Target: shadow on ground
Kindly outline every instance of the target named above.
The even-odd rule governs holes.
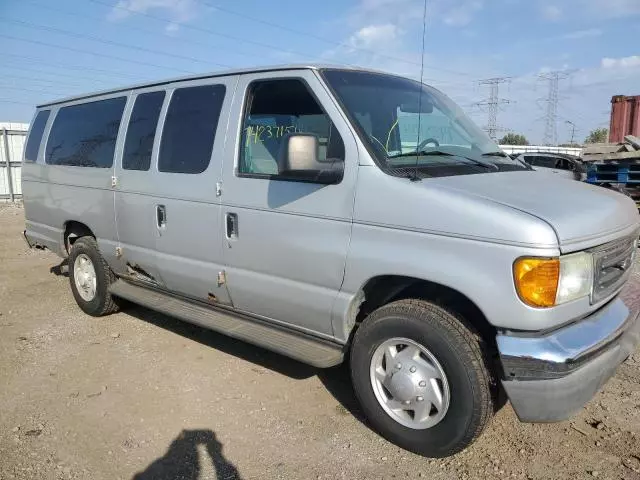
[[[346,412],[350,413],[360,421],[366,425],[362,412],[356,399],[351,385],[349,369],[347,361],[340,365],[327,369],[318,369],[281,355],[196,325],[191,324],[137,305],[131,305],[126,308],[126,313],[134,317],[198,342],[209,347],[213,348],[297,380],[306,379],[316,375],[323,385],[342,406]]]
[[[183,430],[171,444],[165,454],[150,464],[145,470],[134,475],[132,480],[196,480],[200,478],[200,473],[203,469],[198,451],[198,446],[203,445],[214,468],[217,480],[241,480],[241,477],[235,465],[226,459],[223,453],[223,444],[217,440],[215,433],[211,430]]]

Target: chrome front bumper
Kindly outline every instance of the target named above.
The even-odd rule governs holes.
[[[522,422],[547,422],[564,420],[583,407],[615,372],[618,366],[634,351],[640,340],[640,324],[637,311],[631,311],[619,297],[590,316],[563,328],[541,335],[514,335],[498,334],[497,345],[504,372],[502,383],[516,413]]]

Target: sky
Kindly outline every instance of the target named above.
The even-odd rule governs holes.
[[[486,126],[489,88],[482,80],[506,76],[499,89],[498,125],[508,131],[524,134],[532,144],[545,141],[549,72],[560,71],[556,128],[558,144],[569,142],[575,125],[575,141],[582,141],[593,128],[608,127],[611,95],[640,95],[640,0],[427,0],[426,21],[423,25],[424,0],[325,0],[319,1],[255,0],[0,0],[0,122],[30,122],[36,104],[62,97],[184,75],[271,64],[321,62],[369,67],[420,79],[423,58],[422,80],[449,95],[481,126]],[[421,46],[424,26],[424,52]]]

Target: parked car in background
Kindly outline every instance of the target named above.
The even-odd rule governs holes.
[[[534,170],[546,173],[551,173],[565,178],[583,181],[586,179],[586,170],[579,157],[566,154],[541,152],[528,152],[515,155],[515,158],[520,160],[531,166]]]
[[[203,75],[117,89],[39,105],[27,140],[22,177],[27,242],[68,258],[70,287],[81,310],[95,317],[118,311],[122,298],[255,344],[317,367],[331,367],[348,358],[354,389],[371,426],[397,445],[427,456],[442,457],[459,452],[482,434],[505,391],[519,419],[528,423],[565,420],[588,402],[636,347],[640,334],[639,313],[626,305],[619,294],[630,275],[637,244],[640,220],[633,200],[612,191],[533,172],[530,167],[509,157],[443,93],[413,80],[380,72],[325,66],[279,66]],[[573,172],[569,158],[543,155],[554,161],[541,167]]]

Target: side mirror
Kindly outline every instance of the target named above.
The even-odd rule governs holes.
[[[339,183],[343,176],[343,161],[319,162],[319,141],[317,135],[306,133],[294,133],[286,136],[280,149],[278,161],[278,174],[285,179],[324,184],[332,184]]]

